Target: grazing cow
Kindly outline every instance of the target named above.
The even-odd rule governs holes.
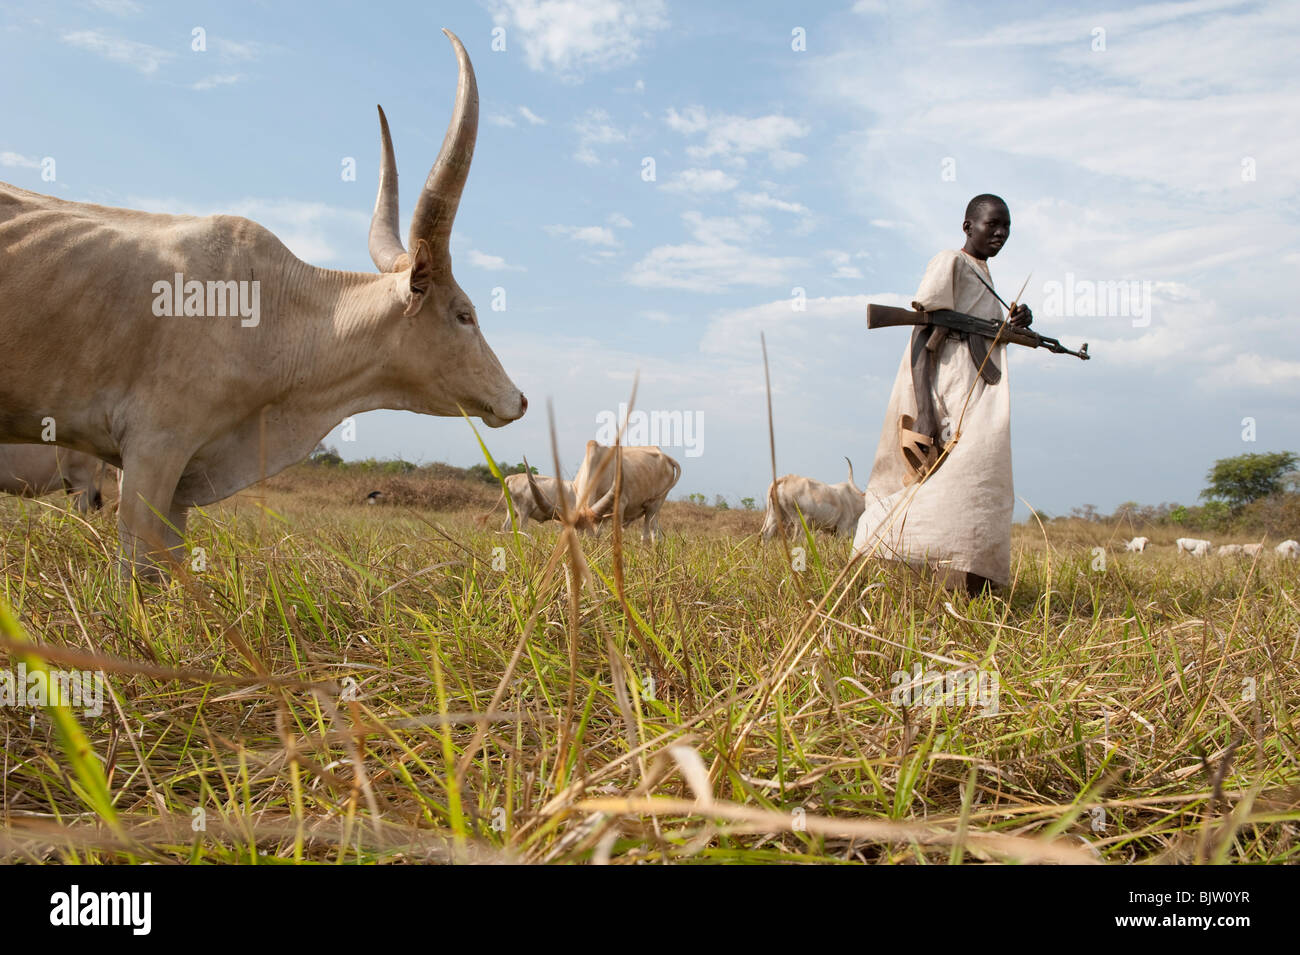
[[[1240,555],[1243,551],[1243,546],[1239,544],[1225,544],[1219,546],[1216,551],[1216,556],[1223,556]]]
[[[48,444],[0,444],[0,491],[28,497],[36,497],[62,490],[72,496],[79,511],[84,514],[103,506],[101,487],[105,466],[103,462],[83,452]]]
[[[158,215],[66,201],[0,183],[0,442],[36,442],[46,419],[56,420],[58,443],[92,453],[125,471],[119,513],[119,535],[124,557],[156,577],[149,557],[179,546],[188,508],[222,499],[304,458],[339,420],[381,407],[444,416],[470,414],[497,428],[522,417],[528,404],[483,338],[471,300],[453,278],[449,238],[471,162],[478,124],[478,95],[472,67],[461,41],[447,32],[458,61],[459,79],[451,120],[442,147],[415,205],[406,249],[399,235],[396,163],[387,121],[380,109],[381,167],[368,247],[379,274],[319,269],[300,261],[267,229],[243,218]]]
[[[1263,545],[1262,543],[1252,543],[1241,546],[1244,555],[1252,557],[1259,555],[1262,549]]]
[[[1147,537],[1135,537],[1126,544],[1124,548],[1125,552],[1144,552],[1147,546],[1150,542]]]
[[[1300,543],[1292,539],[1288,539],[1278,544],[1275,548],[1275,552],[1281,557],[1291,559],[1295,559],[1300,556]]]
[[[1178,554],[1186,553],[1194,557],[1203,557],[1207,556],[1212,545],[1210,541],[1202,539],[1180,538],[1176,540],[1176,545]]]
[[[369,505],[375,505],[381,502],[384,496],[383,492],[379,490],[374,490],[369,492],[366,498],[366,503]]]
[[[680,479],[681,468],[678,462],[657,447],[649,446],[621,447],[622,476],[619,494],[620,523],[625,526],[638,518],[643,518],[642,539],[655,543],[659,533],[658,514],[670,491]],[[574,479],[573,490],[577,503],[573,526],[582,533],[594,533],[600,524],[614,517],[615,480],[617,457],[615,448],[598,444],[595,440],[589,440],[583,462]],[[550,519],[560,516],[556,501],[542,490],[530,473],[528,479],[535,503]]]
[[[532,476],[539,492],[533,493],[528,474],[518,473],[505,476],[505,483],[521,530],[527,526],[529,519],[540,522],[559,519],[558,494],[563,493],[570,514],[576,512],[576,499],[571,481],[544,475]],[[508,509],[501,529],[508,532],[512,527]],[[496,510],[505,500],[504,493],[491,511]]]
[[[819,529],[841,535],[853,535],[864,508],[864,494],[855,484],[851,460],[844,458],[848,464],[848,481],[832,485],[813,479],[791,474],[786,475],[769,485],[767,496],[768,505],[760,538],[766,542],[776,535],[779,526],[784,525],[787,534],[797,532],[801,527],[799,516],[800,512],[810,529]]]

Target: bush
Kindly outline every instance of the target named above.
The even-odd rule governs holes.
[[[468,476],[495,486],[498,482],[486,463],[478,463],[465,470]],[[525,465],[521,462],[514,465],[510,465],[503,461],[497,463],[497,467],[503,476],[525,473]],[[532,466],[531,471],[535,474],[539,473],[537,466]]]

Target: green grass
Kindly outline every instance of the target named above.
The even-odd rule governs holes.
[[[0,500],[0,598],[17,623],[5,624],[0,670],[33,651],[52,667],[102,668],[112,692],[102,715],[1,706],[0,859],[49,862],[346,863],[513,860],[531,862],[944,863],[1053,860],[1117,862],[1300,862],[1300,769],[1294,701],[1300,697],[1300,562],[1176,559],[1168,547],[1140,555],[1108,554],[1105,570],[1093,570],[1093,544],[1068,523],[1017,535],[1011,590],[971,600],[881,564],[848,565],[849,542],[826,536],[805,542],[807,569],[792,572],[784,549],[734,525],[709,526],[687,505],[665,509],[665,538],[652,550],[631,527],[618,553],[609,534],[571,549],[553,523],[516,538],[462,514],[322,503],[294,492],[291,474],[274,486],[265,515],[246,498],[191,517],[190,545],[205,548],[207,568],[164,585],[120,583],[111,556],[116,537],[111,512],[83,521],[46,503]],[[890,675],[919,663],[944,672],[970,666],[999,676],[998,714],[975,705],[899,707]]]

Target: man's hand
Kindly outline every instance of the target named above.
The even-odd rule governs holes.
[[[1009,316],[1009,323],[1015,327],[1024,328],[1029,327],[1032,322],[1032,312],[1028,307],[1018,302]]]

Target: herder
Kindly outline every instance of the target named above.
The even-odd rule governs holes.
[[[1007,586],[1010,578],[1010,546],[1013,505],[1009,387],[1004,344],[942,328],[916,326],[896,377],[855,537],[855,551],[931,568],[947,586],[965,586],[972,595],[992,585]],[[1003,248],[1010,231],[1010,212],[1002,198],[984,193],[969,202],[962,226],[967,239],[962,249],[939,252],[929,263],[913,305],[928,311],[947,309],[993,320],[1003,315],[986,262]],[[1013,326],[1028,327],[1033,319],[1029,308],[1016,303],[1008,319]],[[956,434],[960,436],[945,458],[941,455]]]

